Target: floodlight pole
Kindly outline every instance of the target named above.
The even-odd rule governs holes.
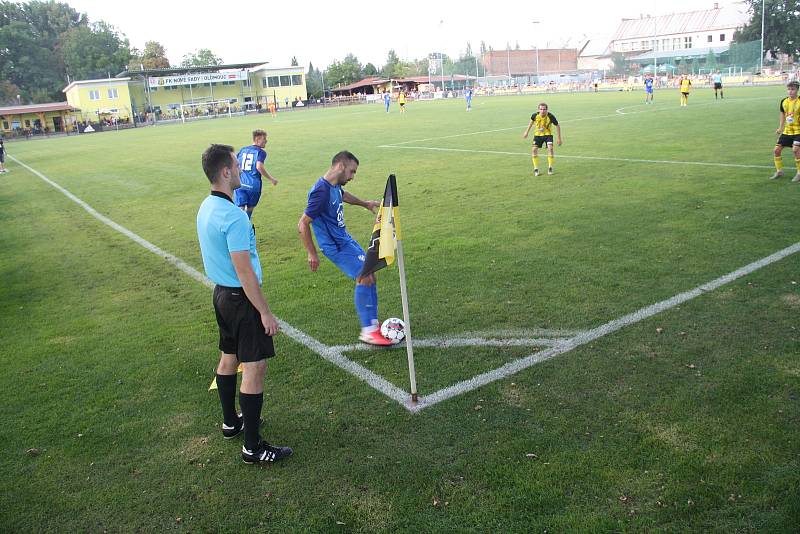
[[[538,37],[535,44],[534,45],[536,57],[536,84],[538,87],[539,79],[539,58]],[[540,21],[536,20],[531,22],[533,23],[531,24],[535,25],[540,23]]]
[[[765,0],[762,0],[762,9],[761,28],[760,51],[759,75],[762,75],[763,71],[764,44],[765,19]]]

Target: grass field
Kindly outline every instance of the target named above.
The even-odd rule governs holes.
[[[349,190],[361,198],[380,198],[387,174],[397,174],[400,199],[419,391],[423,398],[548,349],[524,339],[570,339],[660,301],[665,301],[798,243],[800,184],[769,180],[781,87],[730,88],[718,103],[710,90],[694,90],[688,109],[679,108],[677,91],[657,91],[655,106],[643,106],[643,93],[569,94],[546,96],[564,131],[554,176],[532,177],[528,142],[520,137],[540,97],[477,98],[467,114],[462,101],[412,102],[405,117],[375,105],[218,120],[5,145],[11,157],[0,194],[0,317],[6,389],[3,406],[0,519],[6,531],[100,531],[563,532],[649,531],[792,532],[800,522],[800,256],[791,253],[730,283],[475,389],[464,388],[417,411],[322,357],[336,352],[392,388],[408,390],[405,350],[357,350],[351,284],[325,259],[317,273],[310,273],[295,229],[310,187],[339,149],[352,150],[362,162]],[[108,218],[202,272],[193,218],[209,187],[200,167],[200,154],[212,141],[243,146],[256,126],[269,130],[267,167],[281,184],[266,189],[254,218],[267,295],[276,314],[299,334],[280,336],[267,375],[263,435],[296,451],[289,461],[261,468],[241,464],[239,443],[221,439],[218,397],[206,391],[217,359],[215,326],[209,288],[92,216],[21,163],[52,180]],[[397,268],[379,272],[380,316],[401,316]],[[363,243],[372,229],[372,214],[351,206],[344,211],[350,233]],[[476,338],[462,347],[435,343]],[[794,165],[785,151],[788,177]]]

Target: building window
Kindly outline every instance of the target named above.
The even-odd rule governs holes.
[[[268,77],[267,79],[266,77],[262,79],[262,87],[265,88],[269,87],[268,81]]]
[[[302,76],[300,75],[292,75],[292,85],[302,85]]]
[[[234,81],[224,81],[220,83],[222,83],[222,86],[231,86],[235,85],[236,82]]]
[[[719,39],[720,42],[724,42],[725,40],[725,36],[726,38],[725,34],[720,34]]]
[[[24,123],[26,128],[30,128],[31,124],[29,119],[25,119]]]
[[[283,86],[290,86],[291,84],[290,76],[288,75],[282,75],[284,76],[280,76],[280,85]]]
[[[269,87],[279,87],[280,85],[278,76],[272,76],[268,78],[269,82]]]
[[[178,89],[177,86],[164,86],[164,90],[167,91],[173,91]]]
[[[672,45],[672,49],[675,50],[679,50],[680,48],[680,38],[673,38]]]
[[[713,43],[713,37],[712,35],[708,35],[707,38],[707,42],[711,43],[712,41]]]
[[[110,88],[112,89],[108,89],[107,94],[108,92],[108,98],[110,99],[114,99],[118,98],[118,92],[116,88]]]
[[[2,124],[2,126],[4,130],[8,130],[9,128],[9,123],[7,121],[3,121]]]
[[[640,44],[640,49],[643,50],[648,48],[648,44],[647,41],[641,41]]]
[[[684,37],[684,49],[691,49],[692,47],[692,37],[690,36],[688,37]]]
[[[158,87],[152,87],[148,90],[152,93],[153,92],[157,92]]]
[[[100,94],[99,90],[90,90],[89,92],[89,96],[90,100],[99,100],[100,98]]]
[[[661,49],[662,51],[666,51],[669,50],[669,39],[662,39],[661,44]]]

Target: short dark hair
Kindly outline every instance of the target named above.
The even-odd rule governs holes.
[[[796,80],[793,80],[787,83],[787,87],[793,87],[797,89],[800,89],[800,82]]]
[[[537,108],[543,106],[547,109],[549,109],[549,107],[546,103],[542,102],[538,104]]]
[[[332,159],[331,166],[335,165],[338,163],[344,163],[347,161],[353,161],[356,165],[360,165],[358,158],[353,154],[346,150],[344,150],[337,153]]]
[[[231,164],[230,154],[234,152],[234,148],[230,145],[212,144],[202,153],[202,167],[207,177],[212,184],[215,183],[222,169]]]
[[[252,137],[254,141],[257,137],[265,136],[267,135],[266,131],[262,129],[255,129],[252,133]]]

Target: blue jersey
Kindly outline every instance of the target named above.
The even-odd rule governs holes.
[[[241,172],[240,178],[241,184],[241,188],[253,192],[260,193],[262,184],[261,175],[257,168],[257,162],[264,163],[267,156],[266,152],[261,148],[254,145],[242,148],[237,155],[237,158]]]
[[[387,106],[388,104],[389,106],[391,97],[389,93],[387,92],[388,93],[384,93],[384,101]]]
[[[196,220],[198,237],[205,270],[208,277],[216,284],[229,287],[242,287],[233,265],[231,257],[231,252],[249,251],[250,261],[259,283],[262,283],[262,269],[256,249],[255,232],[246,214],[234,205],[230,198],[218,192],[214,192],[201,203]]]
[[[308,198],[308,203],[304,213],[312,220],[312,227],[319,247],[326,256],[331,256],[347,245],[354,241],[347,231],[345,225],[344,218],[342,190],[341,186],[333,186],[323,178],[320,178],[309,191]]]
[[[650,93],[651,92],[653,91],[653,79],[651,78],[646,78],[644,82],[646,92]]]
[[[468,101],[472,99],[472,95],[473,93],[471,89],[467,89],[464,93],[465,97]]]

